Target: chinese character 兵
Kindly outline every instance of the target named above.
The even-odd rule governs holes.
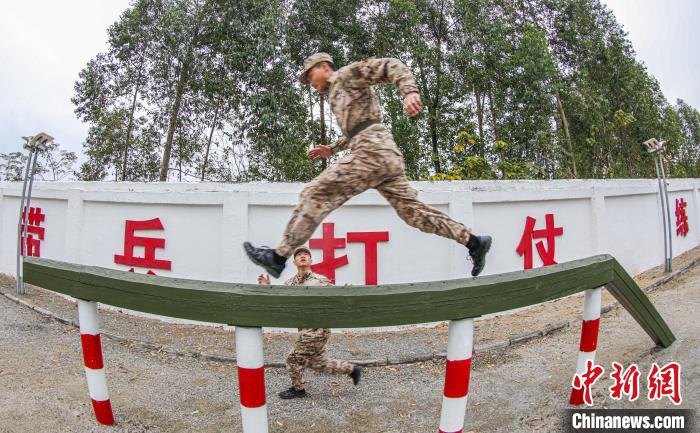
[[[156,238],[136,236],[133,233],[138,230],[163,230],[164,228],[159,218],[155,218],[150,220],[138,221],[126,220],[125,229],[124,251],[123,255],[115,255],[114,258],[115,263],[129,266],[170,270],[172,261],[156,259],[155,254],[156,248],[165,248],[165,239],[161,238]],[[134,257],[134,247],[144,247],[144,257]],[[149,269],[148,274],[155,275],[153,271]],[[135,272],[133,267],[128,272]]]

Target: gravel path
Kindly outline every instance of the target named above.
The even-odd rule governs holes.
[[[77,331],[0,296],[0,432],[240,432],[240,420],[235,369],[232,364],[206,361],[138,348],[108,340],[103,345],[109,390],[118,425],[107,429],[96,424],[88,400]],[[307,379],[308,399],[282,402],[275,394],[290,384],[283,368],[266,369],[270,432],[405,432],[437,431],[445,362],[437,360],[413,364],[367,368],[360,386],[353,388],[348,378],[309,373]],[[500,350],[489,350],[475,355],[465,431],[492,432],[537,432],[560,431],[561,410],[565,408],[578,349],[579,328],[573,326],[534,341]],[[683,369],[682,386],[683,408],[699,409],[700,349],[697,344],[700,331],[697,312],[700,307],[700,265],[685,274],[658,288],[650,296],[678,339],[669,349],[656,350],[651,340],[623,309],[615,309],[603,318],[597,362],[609,370],[612,360],[626,365],[637,363],[645,376],[652,363],[680,362]],[[347,343],[355,339],[357,349],[374,356],[380,349],[395,356],[398,350],[407,350],[418,341],[444,351],[445,328],[374,335],[375,346],[366,347],[367,336],[334,336],[333,349],[351,351]],[[596,383],[596,408],[611,407],[675,407],[667,399],[651,403],[643,397],[633,403],[612,401],[606,397],[609,378]],[[555,322],[561,313],[580,321],[580,299],[575,314],[548,304],[539,308],[546,321]],[[289,336],[271,336],[268,343],[286,349]],[[484,335],[483,326],[476,331],[475,340],[505,338],[497,333]],[[232,347],[231,332],[219,337]]]

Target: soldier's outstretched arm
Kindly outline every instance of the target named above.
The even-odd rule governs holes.
[[[396,85],[401,95],[405,97],[407,95],[414,92],[419,92],[413,75],[405,64],[399,60],[394,58],[379,58],[377,59],[369,59],[361,62],[357,62],[350,65],[345,72],[352,84],[369,86],[372,85],[386,83],[392,83]]]

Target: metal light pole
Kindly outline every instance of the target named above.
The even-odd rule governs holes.
[[[17,267],[16,282],[17,280],[16,293],[22,296],[25,292],[22,274],[22,260],[26,256],[27,246],[22,247],[22,241],[25,235],[26,226],[25,197],[26,199],[26,208],[30,208],[31,194],[38,153],[46,150],[49,144],[53,143],[54,137],[42,132],[34,136],[22,137],[25,141],[23,148],[29,151],[24,179],[20,206],[19,211],[18,233],[17,246]]]
[[[672,266],[673,250],[672,246],[673,232],[673,228],[671,222],[671,209],[669,203],[668,184],[665,171],[663,157],[661,153],[659,153],[659,164],[662,178],[664,190],[666,213],[667,227],[669,243],[668,248],[668,257],[666,267],[666,272],[672,272]],[[662,148],[662,152],[665,145],[665,142],[661,142]]]
[[[662,218],[664,239],[665,272],[672,272],[672,232],[669,201],[668,197],[667,182],[663,162],[663,158],[662,154],[665,149],[666,142],[653,138],[644,142],[648,152],[652,154],[654,158],[659,186],[660,201],[662,210]]]

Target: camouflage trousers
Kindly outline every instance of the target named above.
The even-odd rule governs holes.
[[[432,233],[465,244],[471,232],[466,226],[453,220],[446,214],[423,203],[417,199],[417,191],[411,187],[405,174],[403,156],[395,144],[389,131],[380,125],[375,125],[360,133],[353,141],[352,151],[325,170],[305,187],[300,196],[300,200],[287,225],[282,241],[276,250],[277,254],[287,257],[291,256],[295,248],[302,245],[311,237],[318,226],[329,213],[343,205],[349,199],[371,188],[377,189],[396,211],[399,217],[409,225],[427,233]]]
[[[350,374],[354,368],[353,364],[340,360],[331,359],[326,356],[325,350],[325,346],[330,336],[330,330],[326,328],[301,328],[299,336],[287,358],[286,365],[294,388],[299,390],[304,388],[303,372],[304,368],[335,374]]]

